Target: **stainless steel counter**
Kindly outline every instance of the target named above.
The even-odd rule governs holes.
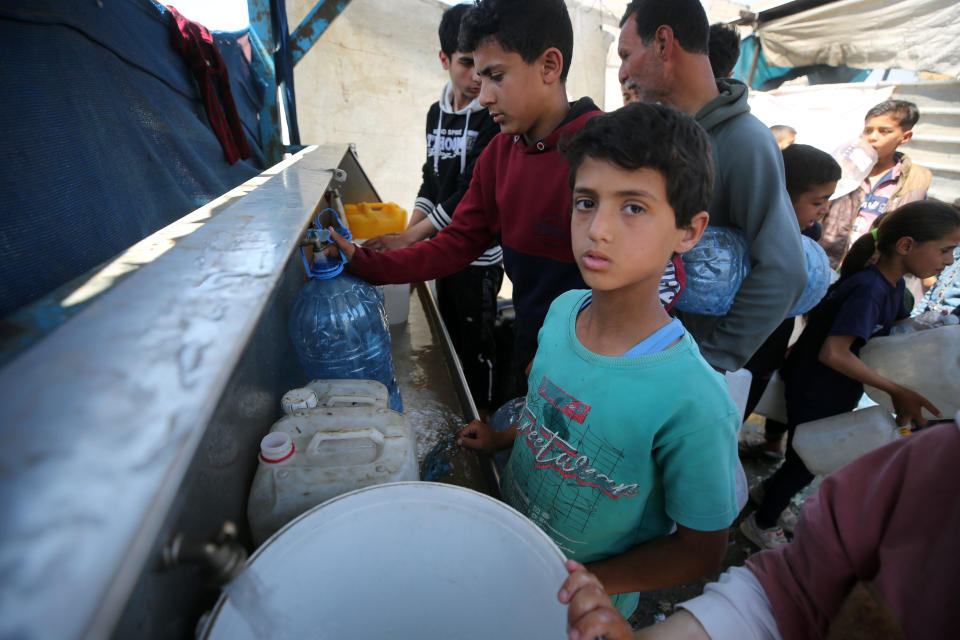
[[[217,596],[192,567],[160,571],[160,549],[177,531],[200,535],[215,531],[225,519],[239,523],[244,538],[246,496],[255,470],[257,443],[279,416],[279,396],[304,382],[287,334],[288,312],[304,276],[297,245],[315,206],[340,172],[347,173],[341,187],[345,202],[380,200],[352,152],[345,146],[310,147],[151,236],[46,305],[84,305],[55,330],[24,347],[0,369],[0,435],[0,630],[0,638],[190,638],[198,616]],[[395,357],[404,398],[426,449],[441,431],[454,432],[473,411],[427,290],[419,284],[408,324],[393,328]],[[483,490],[485,477],[475,458],[455,456],[451,481]]]
[[[429,287],[422,282],[413,286],[409,322],[391,326],[393,360],[404,403],[405,413],[416,430],[418,462],[423,463],[425,456],[438,446],[440,457],[451,464],[451,470],[437,480],[498,496],[496,479],[488,458],[458,451],[452,437],[463,425],[476,418],[476,411],[458,362],[454,355]]]

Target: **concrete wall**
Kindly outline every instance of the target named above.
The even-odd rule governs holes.
[[[355,142],[361,163],[383,200],[394,201],[410,211],[420,183],[420,170],[425,158],[424,120],[430,104],[438,99],[440,90],[448,77],[439,64],[437,28],[446,5],[435,0],[352,0],[295,68],[295,84],[301,141],[307,143]],[[606,83],[606,60],[614,36],[602,28],[605,14],[598,0],[566,1],[574,28],[574,54],[567,86],[570,97],[589,95],[603,107]],[[292,30],[305,16],[315,0],[288,0],[288,15]]]

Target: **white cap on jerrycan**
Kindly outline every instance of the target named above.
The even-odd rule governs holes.
[[[295,388],[285,393],[281,399],[281,407],[285,415],[289,415],[298,410],[303,410],[317,407],[319,402],[317,395],[313,389],[305,388]]]
[[[826,418],[801,424],[796,427],[793,443],[793,447],[810,472],[819,475],[829,474],[859,457],[896,439],[899,434],[897,426],[891,414],[883,406],[873,406],[868,408],[840,414]]]

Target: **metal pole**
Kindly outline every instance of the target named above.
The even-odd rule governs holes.
[[[289,36],[285,4],[285,0],[270,0],[271,15],[273,30],[277,46],[274,55],[277,83],[283,99],[291,145],[300,146],[300,136],[296,111],[293,67],[289,42]]]
[[[761,47],[760,39],[756,36],[754,36],[755,46],[748,75],[746,85],[747,83],[748,88],[752,88],[753,80],[758,63]]]

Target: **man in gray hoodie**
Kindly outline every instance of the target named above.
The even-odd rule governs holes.
[[[699,0],[632,0],[624,14],[618,48],[621,63],[619,81],[632,81],[642,100],[666,103],[694,117],[710,135],[715,172],[714,193],[709,207],[710,225],[739,228],[746,234],[752,267],[726,316],[709,316],[681,313],[683,323],[696,339],[706,360],[720,371],[740,369],[795,304],[806,284],[806,272],[799,231],[785,184],[781,152],[768,128],[749,112],[747,86],[735,80],[714,78],[707,52],[709,23]]]

